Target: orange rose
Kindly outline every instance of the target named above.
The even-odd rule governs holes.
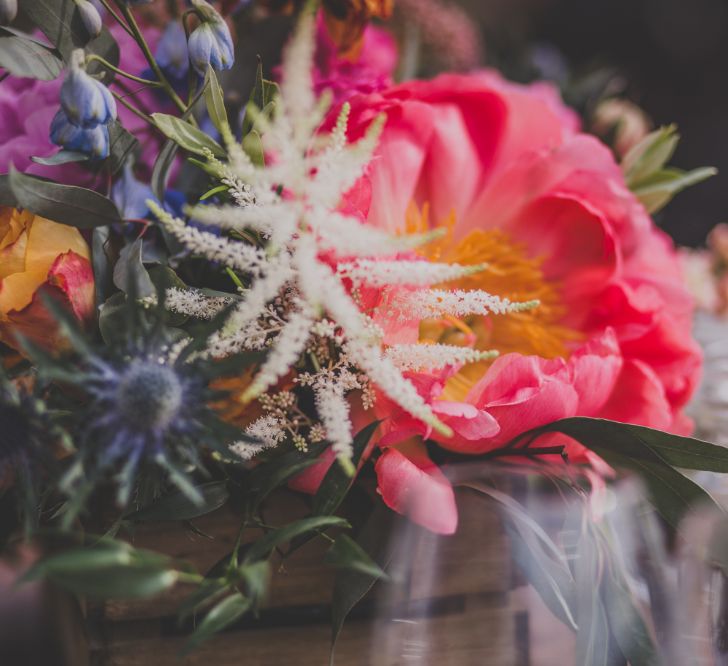
[[[48,294],[66,306],[82,322],[88,321],[94,313],[94,284],[89,247],[77,229],[51,221],[19,209],[0,207],[0,341],[14,347],[18,347],[15,332],[20,334],[47,348],[55,348],[60,342],[54,318],[46,308],[40,294]]]

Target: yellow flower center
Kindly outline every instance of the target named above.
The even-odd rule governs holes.
[[[440,226],[446,229],[446,235],[419,250],[427,260],[464,265],[488,264],[486,269],[465,278],[448,283],[447,287],[468,290],[483,290],[515,302],[537,300],[541,303],[536,309],[495,316],[474,316],[463,319],[427,320],[420,324],[420,342],[470,346],[480,350],[496,350],[503,354],[515,352],[547,358],[568,357],[571,345],[580,338],[580,334],[562,324],[565,311],[560,294],[559,285],[546,279],[542,269],[543,259],[529,257],[524,245],[515,242],[500,230],[474,230],[459,241],[454,240],[455,217],[454,213]],[[447,382],[442,399],[455,401],[462,400],[482,376],[493,361],[484,361],[465,366]],[[421,233],[429,230],[429,208],[426,203],[420,211],[413,203],[407,212],[406,233]]]

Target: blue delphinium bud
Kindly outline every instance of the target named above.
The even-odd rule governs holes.
[[[18,5],[17,0],[0,0],[0,24],[8,24],[16,18],[18,9]]]
[[[209,65],[218,70],[230,69],[234,63],[234,49],[231,35],[228,27],[224,20],[214,9],[211,5],[203,0],[191,0],[201,20],[201,24],[190,35],[188,46],[191,61],[198,74],[204,76]]]
[[[91,38],[99,36],[103,27],[103,22],[100,13],[94,4],[88,0],[75,0],[82,22],[86,31]]]
[[[105,85],[88,75],[83,67],[85,57],[82,50],[75,50],[71,58],[70,68],[61,88],[61,105],[67,117],[72,123],[85,128],[92,128],[100,124],[106,125],[116,119],[117,115],[116,103],[111,93]]]
[[[51,123],[50,138],[53,143],[67,150],[84,153],[95,159],[104,159],[109,156],[110,148],[109,132],[107,125],[97,125],[92,128],[79,127],[70,121],[63,110],[59,110]]]
[[[124,219],[145,219],[149,214],[147,201],[156,199],[151,188],[135,178],[131,164],[127,163],[123,171],[122,177],[117,180],[112,189],[112,198]]]
[[[165,74],[172,80],[180,81],[187,76],[189,68],[189,57],[185,33],[181,24],[175,21],[169,24],[163,33],[159,41],[155,55],[157,62]]]

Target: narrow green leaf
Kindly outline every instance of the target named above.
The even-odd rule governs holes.
[[[253,502],[253,512],[255,512],[265,498],[269,496],[271,492],[287,483],[290,479],[304,471],[318,462],[317,458],[310,458],[289,464],[280,466],[276,465],[272,465],[270,469],[271,473],[260,478]]]
[[[687,172],[676,169],[665,169],[659,172],[649,179],[633,189],[634,194],[638,197],[650,214],[655,214],[665,206],[679,193],[691,187],[714,177],[719,172],[714,168],[706,167]]]
[[[156,125],[166,136],[188,152],[204,156],[206,148],[219,158],[224,158],[226,154],[223,148],[215,141],[203,132],[187,122],[171,115],[160,113],[153,113],[152,117]]]
[[[341,534],[336,539],[332,547],[328,550],[324,560],[326,564],[343,569],[349,569],[376,578],[386,578],[387,574],[383,570],[352,538],[345,534]]]
[[[0,28],[0,66],[14,76],[30,78],[49,81],[55,79],[60,73],[63,63],[55,50],[22,33],[6,28]]]
[[[61,150],[50,156],[46,157],[31,157],[31,160],[36,163],[47,166],[54,166],[85,161],[89,161],[89,156],[85,154],[72,151]]]
[[[330,515],[335,512],[348,493],[353,483],[353,478],[347,474],[340,465],[333,464],[324,478],[314,498],[313,505],[313,514],[318,515]],[[352,458],[353,464],[357,466],[381,422],[377,421],[368,425],[355,436],[352,447],[353,451]]]
[[[111,200],[91,190],[75,186],[63,185],[18,172],[11,166],[9,177],[10,186],[18,205],[36,214],[57,222],[82,229],[89,229],[108,224],[115,224],[121,222],[121,218],[115,205]]]
[[[219,481],[198,486],[198,490],[204,500],[200,505],[193,503],[187,495],[181,492],[177,492],[161,497],[149,505],[125,517],[128,521],[137,522],[186,521],[195,519],[208,514],[224,506],[230,495],[225,481]]]
[[[658,129],[647,136],[630,150],[622,161],[622,166],[628,185],[632,188],[662,169],[672,157],[676,149],[680,139],[675,125],[670,125]]]
[[[196,613],[203,608],[210,605],[229,590],[229,583],[224,579],[216,578],[214,579],[206,579],[184,600],[178,609],[177,614],[180,622],[192,615]]]
[[[204,642],[216,634],[222,631],[240,619],[251,607],[251,601],[238,592],[221,601],[211,609],[186,642],[182,650],[183,655],[188,654]]]
[[[299,536],[312,532],[336,527],[343,528],[350,528],[349,523],[342,518],[331,516],[312,516],[295,522],[275,530],[269,532],[252,544],[245,557],[245,563],[267,558],[275,548],[287,543]]]
[[[208,113],[215,127],[222,133],[229,125],[224,99],[224,94],[213,68],[209,65],[206,76],[205,100]]]

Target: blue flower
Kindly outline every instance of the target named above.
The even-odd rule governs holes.
[[[202,0],[192,0],[202,22],[190,35],[188,46],[191,61],[195,70],[203,77],[206,73],[207,69],[210,65],[217,70],[223,70],[230,69],[234,63],[234,47],[229,29],[223,18],[207,3]]]
[[[89,128],[108,124],[117,118],[116,103],[111,93],[105,85],[88,75],[83,68],[84,54],[82,50],[77,50],[72,54],[70,68],[62,85],[60,96],[62,108],[69,120],[74,124],[80,127]]]
[[[175,21],[169,24],[159,40],[155,56],[157,62],[167,77],[176,82],[180,82],[187,76],[189,69],[189,57],[185,33],[181,24]]]
[[[75,0],[82,22],[86,31],[91,38],[99,36],[103,27],[103,22],[100,14],[97,8],[88,0]]]
[[[51,124],[50,137],[53,143],[67,150],[87,154],[94,159],[104,159],[110,155],[110,143],[108,125],[100,125],[90,128],[79,127],[70,121],[61,108],[56,114]]]
[[[112,189],[112,198],[124,219],[145,219],[150,212],[146,202],[150,200],[156,200],[151,187],[136,179],[131,165],[127,163],[124,168],[122,176],[117,180]]]
[[[207,339],[220,324],[219,319],[180,347],[180,330],[167,327],[168,315],[164,307],[164,289],[158,290],[158,306],[142,305],[134,296],[134,279],[130,277],[128,295],[101,315],[113,329],[103,344],[89,340],[72,317],[48,298],[47,305],[60,322],[71,346],[70,353],[53,357],[26,342],[25,350],[37,367],[42,382],[62,379],[66,393],[69,388],[82,400],[82,407],[71,414],[68,430],[75,433],[74,442],[77,452],[62,483],[75,499],[85,497],[100,483],[110,479],[116,483],[118,503],[123,507],[128,503],[139,483],[159,483],[160,471],[193,501],[202,500],[189,474],[204,472],[203,451],[214,451],[230,459],[229,445],[240,439],[249,440],[239,429],[221,421],[209,404],[225,396],[209,386],[216,378],[238,373],[250,365],[253,359],[241,357],[231,365],[196,357],[193,353],[205,347]],[[82,501],[75,501],[74,512],[82,509]]]

